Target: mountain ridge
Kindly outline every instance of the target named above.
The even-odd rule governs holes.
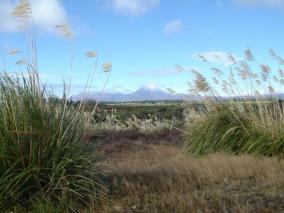
[[[188,99],[189,96],[187,94],[179,93],[175,94],[171,94],[159,87],[154,85],[147,85],[131,93],[127,93],[127,94],[119,92],[105,92],[103,93],[94,91],[84,95],[85,94],[81,93],[71,98],[73,101],[88,100],[98,100],[102,102],[130,102],[139,101],[137,102],[144,101],[173,101],[178,100],[176,101]],[[190,98],[191,99],[199,99],[198,95]]]

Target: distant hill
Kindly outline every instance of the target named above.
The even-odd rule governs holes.
[[[97,100],[97,99],[102,102],[125,102],[146,101],[164,101],[185,100],[198,100],[201,98],[198,96],[190,96],[186,94],[171,94],[160,88],[156,86],[152,85],[147,85],[143,87],[132,93],[124,94],[125,93],[111,92],[105,92],[102,94],[99,92],[89,92],[91,93],[85,95],[82,93],[77,95],[73,97],[72,98],[73,101],[86,100]]]

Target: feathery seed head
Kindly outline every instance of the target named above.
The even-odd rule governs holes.
[[[217,76],[223,75],[223,72],[218,68],[213,67],[213,68],[210,69],[214,72],[215,75],[219,75]]]
[[[271,68],[267,65],[261,64],[260,67],[261,65],[261,69],[263,73],[267,74],[271,72]]]
[[[210,87],[205,77],[199,73],[197,72],[195,72],[196,76],[196,78],[194,82],[195,82],[195,88],[196,88],[198,92],[208,92],[210,89]]]
[[[204,62],[207,62],[208,61],[205,56],[204,56],[200,54],[200,55],[197,56]]]
[[[232,54],[228,53],[228,60],[233,64],[237,64],[237,60],[235,58]]]
[[[106,72],[110,72],[112,69],[112,64],[110,63],[104,63],[103,66],[103,71]]]
[[[276,57],[277,59],[277,56],[274,50],[273,49],[269,49],[269,53],[271,56],[271,57],[275,59]]]
[[[243,79],[241,80],[245,80],[249,78],[249,73],[245,70],[239,69],[238,75],[239,73],[239,76]]]
[[[11,14],[12,16],[17,17],[24,18],[28,18],[32,11],[31,12],[31,8],[28,0],[20,0],[20,1],[16,7],[14,9]]]
[[[14,49],[10,51],[9,54],[13,56],[18,54],[22,51],[19,49]]]
[[[251,69],[247,62],[243,61],[241,61],[240,64],[241,68],[248,73],[252,72],[251,71]]]
[[[97,52],[93,51],[90,51],[86,52],[86,57],[91,58],[93,58],[97,57]]]
[[[69,38],[73,37],[73,34],[69,26],[65,24],[61,24],[63,25],[56,25],[55,27],[58,31],[58,33],[62,36],[66,38]]]
[[[230,74],[228,78],[228,79],[232,84],[236,84],[238,82],[236,82],[234,74],[232,68],[230,70]]]
[[[24,59],[22,59],[18,61],[14,64],[17,65],[26,65],[27,63],[28,62]]]
[[[255,60],[255,58],[251,51],[249,47],[245,50],[245,56],[247,61],[251,61]]]
[[[177,71],[179,72],[183,72],[184,70],[185,69],[181,66],[177,64],[175,66]]]

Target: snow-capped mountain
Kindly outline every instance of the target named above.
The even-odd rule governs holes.
[[[77,101],[84,99],[85,100],[97,100],[104,102],[123,102],[144,101],[153,101],[174,100],[182,100],[187,99],[187,95],[185,94],[171,94],[167,92],[159,87],[155,85],[147,85],[143,87],[132,93],[127,94],[115,92],[111,93],[112,92],[106,92],[102,94],[98,92],[92,92],[86,95],[80,94],[74,97],[72,97],[72,100]]]
[[[136,101],[153,100],[172,100],[181,99],[183,98],[178,95],[173,95],[163,90],[157,86],[153,85],[147,85],[130,94],[128,94],[128,99]]]

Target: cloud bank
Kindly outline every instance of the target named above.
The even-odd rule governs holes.
[[[59,24],[68,24],[68,16],[63,4],[62,4],[60,0],[30,0],[30,5],[32,10],[33,22],[34,26],[42,30],[50,32],[53,31],[54,27]],[[16,5],[16,2],[12,0],[0,0],[0,32],[14,32],[19,31],[21,24],[17,18],[11,16],[10,14],[13,10]]]

